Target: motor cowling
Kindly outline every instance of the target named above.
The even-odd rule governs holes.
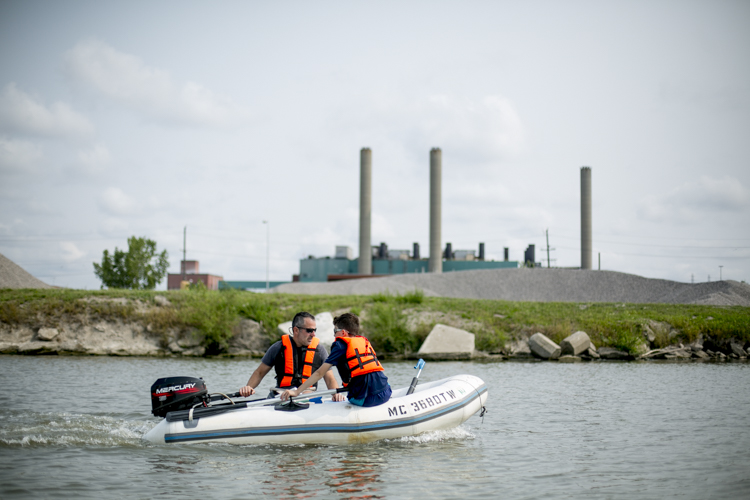
[[[187,409],[206,401],[207,397],[207,389],[205,383],[202,378],[184,377],[168,377],[158,379],[151,387],[152,412],[154,416],[161,417],[165,417],[168,412]]]

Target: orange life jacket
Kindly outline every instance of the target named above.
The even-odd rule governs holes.
[[[346,359],[346,365],[350,373],[345,382],[344,387],[348,384],[350,377],[354,377],[384,370],[378,359],[368,339],[359,335],[355,337],[338,337],[337,340],[343,341],[347,344]],[[344,374],[341,374],[344,380]]]
[[[299,385],[303,383],[311,376],[314,357],[319,341],[318,337],[314,337],[309,345],[306,349],[303,365],[300,373],[295,373],[295,362],[294,358],[295,351],[292,344],[293,338],[289,335],[282,335],[282,343],[284,347],[284,357],[283,374],[278,383],[278,387],[291,387],[295,378],[300,380]]]

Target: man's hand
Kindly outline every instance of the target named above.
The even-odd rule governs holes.
[[[293,389],[291,390],[286,390],[279,396],[282,401],[286,401],[287,400],[291,397],[296,397],[299,395],[299,391],[297,389]]]
[[[335,401],[345,401],[346,399],[345,395],[342,393],[337,393],[332,395],[332,400]]]
[[[255,394],[255,390],[253,387],[249,386],[245,386],[241,388],[240,389],[240,395],[243,397],[247,397],[252,395]]]

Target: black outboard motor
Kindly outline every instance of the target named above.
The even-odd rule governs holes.
[[[208,399],[206,385],[202,378],[184,377],[168,377],[158,379],[151,387],[152,411],[153,415],[159,417],[165,417],[168,412],[187,409],[201,403],[206,403]]]

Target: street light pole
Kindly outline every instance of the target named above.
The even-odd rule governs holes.
[[[269,273],[270,251],[270,222],[264,219],[263,223],[266,224],[267,230],[267,246],[266,251],[267,256],[266,261],[266,292],[270,291],[269,290]]]

